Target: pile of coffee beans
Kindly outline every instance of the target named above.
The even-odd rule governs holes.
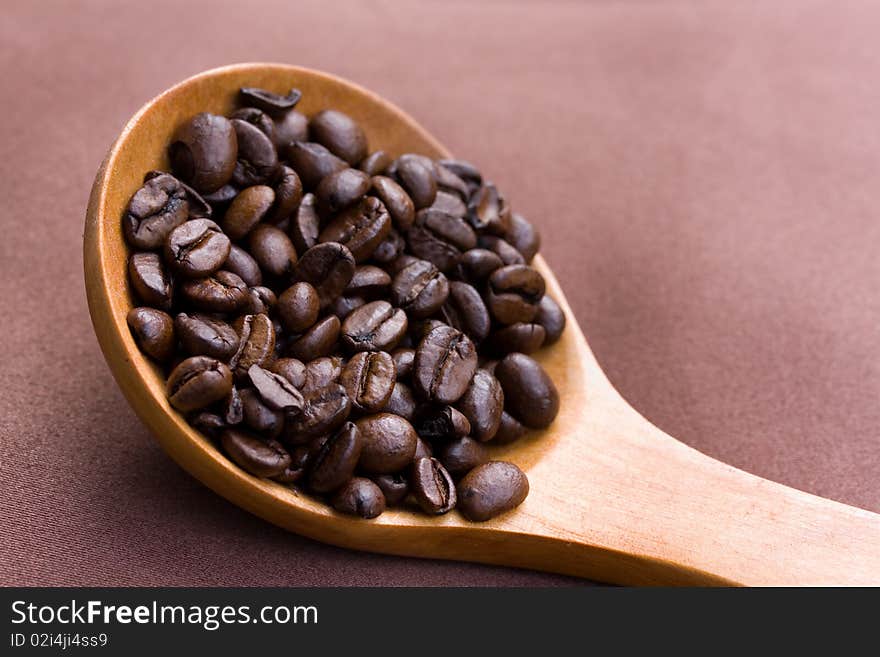
[[[373,519],[389,505],[416,505],[427,514],[442,514],[456,508],[470,520],[483,521],[520,505],[529,491],[528,479],[515,464],[491,460],[488,446],[513,442],[528,430],[548,427],[558,413],[559,397],[551,378],[528,354],[559,339],[566,321],[558,304],[545,293],[545,280],[530,264],[539,248],[539,234],[525,218],[512,212],[505,196],[466,161],[369,151],[364,131],[351,117],[329,108],[308,118],[295,109],[300,91],[281,96],[254,87],[239,90],[242,107],[227,117],[202,112],[178,127],[168,150],[171,172],[149,171],[123,216],[123,233],[132,250],[127,266],[132,294],[142,304],[129,312],[127,322],[142,351],[166,368],[168,401],[245,471],[325,497],[336,510]]]

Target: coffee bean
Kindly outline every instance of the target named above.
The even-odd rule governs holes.
[[[158,254],[150,252],[134,253],[129,260],[128,267],[129,278],[136,294],[143,303],[162,310],[170,310],[173,299],[173,284],[162,260]]]
[[[336,156],[319,143],[295,141],[289,144],[286,150],[286,155],[289,163],[299,176],[305,189],[314,190],[325,176],[348,167],[346,161]]]
[[[340,334],[340,320],[334,315],[330,315],[318,321],[305,333],[293,342],[287,349],[287,355],[306,361],[331,354],[336,347]]]
[[[410,478],[410,487],[415,499],[424,512],[433,515],[445,514],[457,505],[457,494],[454,482],[450,474],[436,458],[421,458],[413,463]]]
[[[410,323],[410,333],[412,341],[417,345],[433,330],[438,327],[447,326],[444,321],[434,318],[427,318],[429,319],[416,320]]]
[[[269,370],[283,376],[298,389],[302,389],[305,383],[306,367],[300,360],[293,358],[279,358],[270,363]]]
[[[415,216],[415,208],[412,200],[403,188],[396,181],[386,176],[376,175],[371,178],[371,193],[380,199],[390,214],[394,227],[401,231],[406,231],[412,226]]]
[[[175,341],[174,323],[169,315],[161,310],[145,307],[138,307],[129,311],[127,315],[127,323],[140,349],[149,356],[158,361],[163,362],[171,359],[174,355]]]
[[[339,296],[330,305],[327,310],[336,316],[342,321],[354,310],[366,304],[368,300],[359,296]]]
[[[458,484],[458,508],[463,515],[470,520],[480,522],[488,520],[517,507],[524,501],[529,491],[529,483],[525,474],[514,464],[501,461],[491,461],[472,469]]]
[[[337,355],[330,357],[323,357],[312,360],[305,366],[305,381],[302,387],[302,393],[307,394],[339,381],[341,375],[345,364],[343,359]]]
[[[195,356],[186,359],[176,366],[168,377],[166,389],[171,405],[180,411],[187,412],[203,409],[227,396],[232,389],[232,375],[229,368],[218,360],[204,356]]]
[[[291,216],[299,207],[303,197],[303,188],[299,177],[295,171],[285,165],[280,167],[278,174],[278,179],[274,184],[274,202],[265,217],[266,222],[277,224]]]
[[[398,231],[392,227],[386,237],[376,248],[371,257],[372,260],[381,265],[391,262],[398,258],[405,248],[405,241]]]
[[[373,296],[382,294],[386,292],[391,283],[391,278],[388,273],[378,267],[371,265],[361,265],[356,268],[353,276],[344,290],[344,294],[350,296],[360,295],[365,296]]]
[[[306,446],[297,446],[290,450],[291,464],[280,474],[271,478],[283,484],[292,484],[298,482],[304,477],[312,455]]]
[[[239,391],[234,384],[229,394],[224,399],[221,404],[222,416],[224,421],[227,426],[232,426],[240,424],[243,420],[243,406]]]
[[[409,380],[415,355],[415,350],[411,348],[401,348],[393,349],[391,353],[392,358],[394,361],[398,380]]]
[[[426,404],[417,409],[414,419],[414,426],[418,434],[422,438],[433,442],[454,440],[468,435],[472,429],[467,418],[455,408],[446,405]]]
[[[319,236],[319,242],[337,242],[344,245],[350,250],[356,261],[360,263],[368,259],[379,244],[385,239],[391,228],[391,221],[387,211],[381,201],[374,197],[365,197],[360,202],[337,215],[327,227],[323,229]]]
[[[374,476],[372,480],[379,488],[382,492],[388,506],[393,506],[403,502],[409,491],[408,482],[404,474],[399,473]]]
[[[276,144],[275,124],[273,120],[267,113],[260,109],[255,107],[244,107],[237,110],[230,115],[230,119],[238,119],[249,123],[266,135],[273,144]]]
[[[362,160],[358,166],[358,168],[370,176],[374,176],[382,174],[393,162],[393,158],[387,153],[381,150],[377,150],[372,153]]]
[[[180,181],[167,173],[148,180],[131,198],[123,222],[123,232],[126,239],[132,247],[146,250],[157,249],[165,243],[170,232],[185,222],[189,214],[189,203],[186,197],[186,192]]]
[[[263,314],[245,315],[237,319],[233,325],[239,336],[239,347],[228,363],[238,380],[244,380],[248,375],[249,368],[254,365],[264,366],[274,357],[275,335],[274,327],[268,316]]]
[[[179,288],[184,300],[198,309],[209,312],[226,313],[234,313],[245,305],[248,300],[248,288],[242,279],[231,272],[220,270],[212,276],[199,279],[189,279],[184,281]]]
[[[256,286],[248,289],[248,301],[242,309],[245,314],[270,314],[277,303],[277,298],[272,290],[263,286]]]
[[[232,202],[225,214],[222,223],[223,231],[233,240],[239,240],[246,236],[265,216],[275,201],[275,193],[273,189],[265,185],[255,185],[243,189]]]
[[[416,409],[416,402],[411,389],[404,383],[397,381],[394,384],[391,394],[382,410],[383,412],[390,413],[401,416],[408,421],[412,422]]]
[[[429,159],[427,163],[419,157],[403,155],[396,161],[395,175],[398,181],[411,199],[416,209],[427,208],[434,202],[437,191],[437,185],[434,172],[434,166]]]
[[[401,309],[392,307],[387,301],[381,300],[369,303],[353,311],[346,317],[342,327],[342,342],[352,351],[390,351],[399,343],[406,331],[408,325],[406,315]]]
[[[265,183],[275,174],[278,164],[277,152],[273,143],[259,128],[239,119],[230,119],[237,137],[238,147],[237,160],[234,167],[232,179],[233,184],[241,188]]]
[[[468,210],[468,218],[471,224],[477,231],[490,233],[495,235],[502,236],[506,233],[510,225],[510,209],[506,200],[493,183],[487,182],[469,199]]]
[[[476,369],[474,376],[462,397],[458,400],[456,407],[470,422],[470,434],[477,440],[483,442],[492,440],[497,432],[501,421],[505,400],[502,388],[495,376],[485,369]]]
[[[489,452],[483,444],[468,437],[464,437],[444,444],[439,448],[437,458],[454,478],[462,477],[476,467],[485,463],[489,460]]]
[[[245,250],[238,245],[232,244],[230,250],[228,257],[223,265],[223,269],[236,274],[250,287],[262,286],[262,273],[256,260]]]
[[[239,192],[238,188],[231,184],[226,184],[221,187],[212,193],[203,195],[203,199],[211,206],[213,211],[216,213],[226,209]]]
[[[476,289],[469,284],[458,281],[452,281],[449,286],[449,295],[446,301],[440,309],[440,317],[449,325],[463,332],[476,342],[480,342],[487,337],[491,328],[491,320],[488,309]]]
[[[264,440],[249,432],[242,429],[226,428],[221,435],[221,443],[223,448],[233,461],[252,475],[259,477],[272,477],[282,474],[291,463],[290,455],[279,442],[270,439]]]
[[[479,237],[478,243],[481,248],[485,248],[492,251],[498,255],[504,265],[526,265],[525,259],[518,250],[502,238],[492,235],[484,234]]]
[[[337,297],[342,293],[354,275],[355,269],[355,260],[350,250],[343,245],[335,242],[329,242],[311,247],[302,256],[297,265],[293,276],[295,280],[309,283],[317,290],[322,308],[326,307]]]
[[[309,123],[309,129],[312,139],[321,144],[336,155],[354,166],[367,156],[367,142],[365,134],[358,124],[349,116],[341,112],[333,110],[324,110],[313,116]]]
[[[283,117],[275,119],[275,128],[276,142],[280,152],[284,152],[294,142],[308,142],[309,138],[308,131],[308,120],[305,115],[295,110],[290,110]]]
[[[236,331],[228,323],[210,316],[198,313],[179,313],[174,320],[175,332],[184,350],[191,355],[204,355],[223,361],[228,361],[237,351],[239,344],[239,337]]]
[[[296,251],[288,236],[282,231],[274,226],[266,224],[258,224],[250,233],[248,237],[248,244],[250,253],[258,263],[263,273],[276,278],[283,278],[290,275],[297,261]]]
[[[471,186],[479,187],[482,183],[482,177],[478,168],[469,162],[457,159],[439,159],[436,164],[450,171]]]
[[[225,420],[215,413],[205,411],[201,411],[190,416],[188,420],[192,427],[204,434],[212,438],[218,438],[221,431],[227,427]]]
[[[368,479],[360,477],[353,477],[335,493],[332,499],[332,507],[340,512],[361,517],[365,519],[371,519],[380,515],[386,509],[386,503],[382,491],[375,483]]]
[[[389,400],[396,381],[396,372],[393,359],[387,352],[378,352],[360,352],[354,355],[344,368],[339,380],[345,389],[355,408],[362,412],[379,412]]]
[[[393,260],[386,263],[382,263],[383,268],[393,277],[395,275],[404,268],[417,261],[422,260],[407,253],[401,253]]]
[[[360,201],[370,188],[370,178],[364,173],[357,169],[347,168],[330,174],[323,178],[317,187],[315,193],[318,203],[318,207],[322,215],[328,217],[334,215],[342,210],[351,206]]]
[[[451,193],[443,191],[438,191],[437,195],[434,202],[430,207],[431,209],[461,218],[466,216],[468,211],[467,207],[460,197]]]
[[[291,240],[299,253],[303,253],[315,246],[318,242],[318,236],[320,232],[320,222],[316,205],[317,201],[315,195],[310,193],[303,197],[296,212],[292,215],[289,230]]]
[[[239,147],[236,132],[232,122],[224,117],[202,112],[179,127],[169,148],[169,156],[174,172],[178,177],[201,193],[208,194],[218,189],[230,181],[234,171]]]
[[[550,296],[545,294],[539,303],[537,312],[535,316],[534,321],[542,326],[545,331],[545,339],[543,344],[546,346],[554,343],[559,340],[566,324],[566,318],[564,313],[556,301]]]
[[[425,399],[443,404],[452,404],[462,396],[471,381],[477,366],[477,353],[472,341],[460,331],[444,325],[434,329],[424,337],[417,348],[413,366],[413,382],[416,393]]]
[[[274,439],[278,438],[283,428],[284,422],[284,413],[269,407],[254,389],[247,388],[240,391],[244,423],[253,430]]]
[[[282,411],[288,414],[300,411],[303,406],[303,398],[299,391],[283,376],[267,370],[255,364],[248,369],[248,376],[264,403],[269,407],[277,411]]]
[[[311,284],[303,282],[299,282],[292,285],[280,295],[278,302],[278,313],[285,330],[295,333],[300,333],[314,325],[318,318],[320,306],[318,293]]]
[[[351,422],[347,422],[325,442],[313,459],[308,478],[309,488],[318,493],[327,493],[336,490],[352,478],[362,451],[363,442],[358,428]]]
[[[422,458],[431,458],[433,455],[433,451],[430,445],[425,441],[419,438],[413,458],[413,462],[415,462]]]
[[[519,322],[502,328],[491,335],[489,346],[491,350],[500,355],[515,352],[529,354],[538,350],[545,343],[546,330],[540,324]]]
[[[285,95],[279,95],[263,89],[252,87],[242,87],[239,92],[244,102],[260,109],[275,116],[282,116],[290,110],[294,108],[299,101],[302,95],[300,90],[293,88]]]
[[[526,265],[508,265],[497,270],[489,277],[487,289],[487,305],[494,319],[503,324],[507,325],[519,322],[531,322],[537,312],[537,307],[545,291],[545,283],[543,277],[537,271]]]
[[[423,318],[428,317],[434,313],[446,302],[450,288],[447,278],[431,263],[425,260],[417,260],[410,265],[397,272],[393,280],[391,288],[391,296],[392,302],[402,308],[411,318]]]
[[[528,356],[513,352],[500,361],[495,370],[495,375],[504,390],[505,410],[528,427],[535,428],[545,428],[550,425],[558,413],[560,400],[556,387],[538,362]]]
[[[459,216],[464,216],[467,210],[464,201],[468,199],[471,194],[467,183],[461,178],[447,168],[439,165],[434,164],[434,173],[438,188],[438,196],[444,194],[458,200],[461,204],[462,210],[460,214],[456,213]],[[448,200],[444,202],[452,202]],[[435,198],[435,205],[437,201]]]
[[[452,270],[463,252],[476,247],[477,237],[473,230],[463,219],[429,208],[417,213],[415,223],[407,234],[407,244],[411,253],[434,264],[439,269],[444,272]]]
[[[189,278],[200,278],[209,276],[220,269],[228,257],[231,246],[230,240],[213,221],[206,219],[194,219],[178,226],[169,235],[165,249],[165,258],[175,272]]]
[[[527,264],[531,262],[539,250],[541,241],[539,233],[531,223],[521,215],[516,213],[512,213],[509,226],[504,236],[505,240],[515,247],[517,251],[521,253],[524,259]]]
[[[508,413],[503,410],[497,432],[492,440],[494,444],[501,445],[511,443],[519,439],[527,433],[528,429],[520,422]]]
[[[464,280],[475,286],[479,286],[497,269],[501,268],[504,264],[500,257],[494,252],[486,249],[476,248],[464,252],[460,257],[457,266],[457,273]]]
[[[416,447],[418,436],[410,423],[400,416],[388,413],[380,413],[373,415],[369,415],[357,420],[356,424],[360,432],[363,443],[359,464],[359,469],[372,474],[382,474],[398,472],[407,466],[412,460]]]
[[[303,408],[300,414],[287,418],[284,431],[285,439],[293,444],[304,444],[316,437],[325,435],[336,430],[348,419],[351,409],[351,403],[344,388],[336,383],[325,387],[305,395]]]

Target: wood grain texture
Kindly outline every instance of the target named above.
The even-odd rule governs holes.
[[[162,374],[139,352],[124,319],[132,304],[126,279],[127,248],[121,233],[121,215],[147,170],[167,167],[165,151],[173,131],[184,120],[200,111],[229,113],[240,86],[258,86],[284,94],[294,85],[304,92],[299,108],[307,114],[332,106],[354,116],[365,129],[371,146],[397,154],[412,151],[435,156],[446,155],[446,149],[408,116],[374,94],[336,77],[301,68],[271,64],[244,64],[205,72],[173,87],[143,107],[126,125],[97,174],[87,213],[84,242],[85,277],[91,318],[105,357],[126,398],[163,447],[187,471],[228,500],[277,525],[318,540],[352,548],[405,555],[466,560],[534,568],[626,584],[825,585],[880,584],[880,516],[779,485],[720,463],[682,444],[648,423],[617,394],[598,366],[551,271],[539,256],[535,263],[546,278],[548,293],[561,302],[569,325],[560,342],[536,355],[561,389],[561,413],[550,429],[493,451],[495,457],[516,462],[529,476],[532,491],[521,508],[485,523],[470,523],[454,512],[436,519],[393,508],[372,522],[341,515],[308,496],[241,471],[166,403]]]

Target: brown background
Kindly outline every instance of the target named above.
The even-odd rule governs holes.
[[[790,1],[764,2],[317,2],[12,2],[4,0],[0,14],[0,128],[2,355],[0,359],[0,584],[186,585],[371,585],[566,584],[577,580],[516,570],[361,554],[317,544],[267,525],[206,490],[164,456],[120,396],[98,349],[87,314],[81,272],[81,227],[91,180],[110,142],[139,106],[169,85],[203,69],[240,61],[279,61],[324,69],[359,82],[401,105],[457,153],[479,163],[543,231],[547,259],[555,269],[598,359],[625,397],[661,428],[711,455],[768,478],[880,512],[880,231],[878,181],[880,166],[880,10],[875,3]]]

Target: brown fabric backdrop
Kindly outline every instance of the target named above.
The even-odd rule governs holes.
[[[458,153],[479,163],[543,231],[545,250],[602,365],[627,398],[661,428],[713,456],[768,478],[880,512],[880,223],[878,219],[880,8],[869,2],[484,2],[202,2],[4,2],[0,23],[0,123],[2,356],[0,360],[0,584],[117,585],[557,585],[577,580],[517,570],[370,555],[324,546],[274,528],[225,502],[185,474],[160,451],[118,393],[90,329],[81,274],[81,227],[91,180],[110,142],[140,105],[171,84],[200,70],[240,61],[277,61],[316,67],[353,79],[400,104]]]

